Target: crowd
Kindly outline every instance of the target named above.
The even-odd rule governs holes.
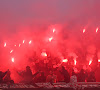
[[[77,73],[76,74],[74,70],[72,70],[71,75],[69,73],[67,69],[63,66],[62,65],[60,69],[58,68],[57,68],[54,70],[50,70],[47,76],[45,73],[47,72],[45,72],[40,70],[33,74],[32,75],[32,71],[30,67],[28,66],[26,66],[26,70],[22,72],[19,72],[17,71],[18,74],[23,77],[23,80],[19,83],[32,84],[37,85],[34,83],[39,83],[48,82],[52,83],[50,84],[58,82],[62,82],[62,81],[67,83],[72,82],[70,83],[79,82],[96,82],[95,75],[95,73],[93,71],[89,72],[88,72],[83,69],[79,70],[81,71]],[[5,72],[0,71],[0,83],[8,83],[13,84],[14,82],[11,78],[11,76],[10,78],[11,72],[8,70]]]

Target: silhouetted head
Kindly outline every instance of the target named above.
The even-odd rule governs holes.
[[[95,74],[92,70],[90,73],[91,76],[95,76]]]
[[[8,68],[7,74],[10,75],[11,73],[9,69]]]
[[[26,66],[26,71],[29,71],[30,70],[30,66]]]
[[[84,69],[81,69],[80,73],[84,73]]]
[[[53,71],[50,71],[50,75],[53,75]]]
[[[62,66],[62,70],[66,70],[64,66]]]
[[[44,76],[44,72],[41,72],[41,76]]]
[[[75,75],[77,74],[73,71],[72,72],[72,76]]]
[[[1,76],[3,72],[1,70],[0,72],[0,76]]]

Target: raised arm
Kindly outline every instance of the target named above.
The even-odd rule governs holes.
[[[34,75],[33,73],[33,78],[38,74],[41,72],[40,71],[36,72]]]
[[[7,71],[3,73],[2,74],[1,78],[2,78],[6,75],[8,71]]]

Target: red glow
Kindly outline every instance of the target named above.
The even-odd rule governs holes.
[[[19,44],[19,48],[21,45],[22,44]]]
[[[83,29],[83,33],[85,33],[85,31],[87,30]]]
[[[25,43],[25,40],[23,40],[23,43]]]
[[[0,70],[2,70],[1,68],[5,68],[3,69],[9,68],[13,69],[13,67],[20,68],[20,70],[24,70],[25,68],[25,66],[29,65],[33,72],[33,73],[37,71],[34,67],[41,69],[43,71],[45,71],[45,65],[46,67],[50,67],[53,68],[50,66],[56,65],[53,67],[60,67],[61,70],[61,66],[66,66],[66,68],[70,68],[74,67],[77,68],[73,70],[76,72],[78,72],[78,70],[82,68],[82,66],[86,65],[85,69],[87,70],[90,66],[88,66],[93,64],[93,68],[95,67],[96,63],[94,58],[98,58],[97,60],[98,66],[100,62],[100,52],[99,41],[100,35],[98,35],[99,33],[99,26],[98,28],[94,26],[93,28],[89,26],[90,27],[82,27],[85,25],[80,26],[80,24],[78,29],[77,25],[75,28],[70,28],[70,26],[67,27],[67,26],[63,28],[63,25],[61,25],[61,28],[57,27],[50,27],[50,29],[46,28],[43,28],[43,32],[41,29],[42,29],[42,26],[39,30],[35,31],[36,32],[30,30],[27,25],[27,28],[25,27],[28,31],[28,34],[26,30],[25,35],[24,33],[24,29],[19,27],[18,28],[22,29],[22,32],[19,32],[18,35],[9,35],[6,37],[2,37],[0,43],[1,46],[0,47],[1,54],[0,55],[1,59],[1,63],[0,65],[1,67]],[[77,31],[70,33],[69,29],[70,30],[74,30],[73,29],[77,30]],[[94,30],[92,31],[88,31],[88,29]],[[42,66],[40,66],[38,67],[37,63]],[[35,30],[35,28],[33,27],[31,28]],[[69,70],[69,73],[73,72]],[[34,66],[33,68],[33,64],[34,62]],[[83,63],[80,62],[84,61],[83,62]],[[23,25],[22,27],[24,27]],[[40,29],[41,31],[39,31]],[[95,54],[96,52],[96,56]],[[85,61],[84,59],[85,57]],[[79,29],[80,28],[82,29]],[[8,37],[9,36],[11,37]],[[42,67],[44,68],[41,68]]]
[[[13,61],[11,62],[14,62],[14,58],[10,59]]]
[[[78,64],[77,63],[76,59],[75,61],[74,59],[74,65]]]
[[[99,28],[97,28],[96,31],[97,34]]]
[[[30,40],[29,43],[30,44],[33,42]]]
[[[89,62],[89,65],[91,65],[92,61],[91,59]]]
[[[47,56],[46,52],[42,52],[41,55],[46,57]]]
[[[67,59],[63,59],[62,62],[68,62],[68,60]]]
[[[50,39],[49,37],[49,42],[51,42],[53,38],[52,36]]]
[[[14,51],[12,50],[9,52],[12,53]]]
[[[53,29],[53,34],[55,31],[55,29]]]
[[[6,47],[6,43],[4,43],[4,47]]]
[[[100,59],[98,59],[99,64],[100,63]]]

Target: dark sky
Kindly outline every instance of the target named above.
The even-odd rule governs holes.
[[[33,22],[42,23],[50,22],[55,23],[62,23],[66,21],[66,19],[72,19],[78,17],[83,14],[87,12],[89,10],[93,10],[94,4],[96,3],[93,3],[100,0],[8,0],[10,1],[6,0],[1,0],[0,3],[0,19],[1,23],[8,24],[25,23]],[[30,22],[27,22],[28,21]]]
[[[76,24],[79,23],[86,24],[90,21],[95,20],[97,24],[98,22],[99,24],[99,16],[100,16],[99,12],[100,0],[0,0],[0,30],[5,33],[11,32],[15,32],[18,28],[18,26],[28,27],[30,26],[40,24],[38,25],[55,24],[65,24],[70,22],[70,21]]]

